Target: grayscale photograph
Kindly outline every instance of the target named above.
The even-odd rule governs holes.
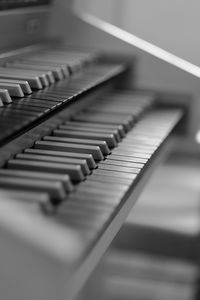
[[[199,22],[200,2],[196,0],[122,0],[0,0],[0,300],[200,300],[200,90],[200,54]]]

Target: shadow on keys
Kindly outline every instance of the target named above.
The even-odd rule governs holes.
[[[84,291],[87,299],[124,300],[188,300],[199,299],[198,283],[199,281],[199,227],[200,189],[199,181],[200,175],[200,164],[194,160],[186,160],[183,158],[171,158],[167,162],[157,170],[139,199],[138,203],[130,214],[127,222],[122,229],[113,244],[111,249],[107,252],[98,269],[92,277]]]

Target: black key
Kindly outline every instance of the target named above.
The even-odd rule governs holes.
[[[51,181],[58,181],[62,183],[65,190],[65,191],[70,192],[72,192],[74,189],[69,176],[67,175],[58,174],[54,173],[50,173],[31,171],[26,171],[10,169],[0,169],[0,176],[8,177],[11,176],[19,178],[26,178],[43,179]]]
[[[39,155],[25,153],[21,153],[16,155],[16,158],[19,159],[35,161],[52,162],[66,164],[78,165],[81,166],[82,171],[84,175],[88,175],[91,173],[87,164],[87,161],[82,159],[78,159],[62,157],[51,156]]]
[[[66,198],[66,194],[61,183],[62,182],[57,181],[57,182],[39,179],[35,179],[31,178],[32,179],[26,178],[17,178],[13,176],[5,177],[1,177],[0,175],[0,188],[8,189],[8,191],[13,189],[23,191],[47,192],[54,203],[55,202],[59,202],[65,199]]]
[[[73,122],[70,122],[66,125],[60,125],[59,128],[61,130],[79,131],[85,132],[96,133],[109,134],[113,134],[117,142],[120,142],[121,140],[121,138],[117,130],[106,129],[100,128],[95,128],[84,126],[84,122],[82,126],[75,126],[74,127]]]
[[[82,145],[67,143],[52,142],[46,141],[36,141],[34,147],[38,149],[52,150],[68,152],[83,153],[87,154],[91,154],[95,160],[99,161],[104,159],[104,157],[102,153],[100,148],[98,146]]]
[[[101,150],[104,155],[108,155],[110,154],[110,150],[109,149],[106,141],[94,140],[85,139],[73,138],[58,137],[52,136],[46,136],[42,139],[46,141],[51,141],[67,143],[71,143],[81,145],[79,144],[86,145],[98,146]]]
[[[67,152],[60,151],[56,151],[37,149],[25,149],[24,151],[25,153],[34,154],[49,156],[64,157],[79,159],[83,159],[86,160],[88,165],[91,170],[97,168],[97,166],[94,160],[92,155],[90,154]]]
[[[117,131],[121,138],[123,138],[125,136],[125,132],[122,125],[103,124],[103,123],[82,122],[74,121],[68,122],[68,121],[64,123],[65,125],[72,124],[72,125],[77,127],[86,126],[89,128],[105,129],[110,130],[117,130]]]
[[[55,173],[62,174],[68,174],[70,177],[72,181],[78,182],[84,180],[84,176],[81,169],[81,166],[66,164],[48,162],[36,161],[31,161],[18,159],[8,160],[7,166],[9,169],[26,170]]]
[[[90,132],[74,131],[57,129],[53,131],[53,133],[55,136],[68,137],[84,139],[90,139],[97,140],[106,141],[106,142],[110,148],[113,148],[117,146],[117,142],[114,135],[112,134],[108,134],[100,133],[94,132],[96,133]]]

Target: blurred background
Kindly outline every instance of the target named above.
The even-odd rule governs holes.
[[[199,238],[200,220],[199,216],[200,208],[200,162],[197,158],[184,159],[170,154],[166,160],[156,171],[142,194],[124,226],[85,288],[79,299],[118,299],[122,300],[131,299],[153,300],[162,299],[185,299],[189,300],[200,299],[199,288]],[[160,0],[147,1],[143,0],[109,0],[105,1],[91,0],[75,1],[75,10],[81,13],[86,12],[113,24],[199,66],[200,66],[200,40],[198,36],[200,1],[172,0],[168,1]]]
[[[88,12],[109,22],[116,25],[125,30],[175,54],[200,66],[200,58],[199,54],[200,44],[200,40],[198,36],[199,20],[200,2],[196,0],[191,1],[183,0],[170,0],[166,1],[162,0],[153,0],[149,1],[141,0],[126,0],[122,1],[118,0],[104,0],[100,1],[96,0],[75,0],[75,8],[79,11],[84,12],[82,11]]]

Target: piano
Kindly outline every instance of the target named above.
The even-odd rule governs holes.
[[[193,136],[197,126],[193,113],[197,113],[196,106],[191,104],[196,95],[189,95],[194,89],[197,93],[198,70],[191,64],[175,57],[102,21],[85,14],[80,17],[71,11],[72,1],[50,0],[10,1],[0,0],[0,35],[1,39],[0,60],[0,212],[0,263],[1,267],[0,296],[2,300],[59,300],[74,299],[85,283],[118,232],[153,171],[175,143],[186,151],[194,149]]]

